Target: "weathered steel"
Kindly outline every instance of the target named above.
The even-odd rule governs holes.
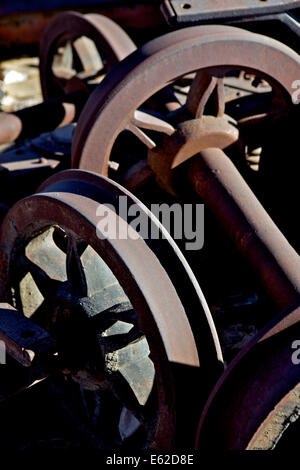
[[[205,360],[205,352],[211,351],[215,351],[209,360],[211,367],[214,361],[212,358],[214,356],[217,362],[222,362],[222,357],[219,343],[212,318],[206,302],[196,279],[184,257],[173,240],[156,218],[137,198],[124,188],[117,183],[107,179],[102,176],[98,181],[98,176],[85,172],[72,170],[60,173],[48,179],[46,183],[41,186],[39,190],[44,190],[46,186],[53,182],[57,191],[63,186],[65,180],[72,181],[77,193],[84,195],[85,188],[82,183],[83,179],[94,185],[101,180],[101,188],[106,188],[110,196],[106,195],[107,201],[115,206],[117,212],[119,196],[126,195],[128,207],[134,204],[141,208],[141,211],[146,213],[152,225],[159,228],[159,232],[165,234],[157,239],[145,238],[145,242],[158,257],[171,279],[185,308],[186,313],[192,326],[193,331],[196,338],[197,346],[201,352],[199,352],[202,364]],[[98,193],[94,192],[94,197],[97,197],[100,202],[102,190],[99,189]],[[155,232],[154,227],[149,226],[150,234]]]
[[[231,118],[227,117],[202,116],[198,119],[185,121],[179,124],[172,136],[168,137],[164,136],[161,145],[149,150],[148,155],[149,166],[154,171],[158,183],[165,189],[172,194],[176,194],[172,182],[172,170],[199,152],[204,149],[217,147],[223,149],[230,146],[238,140],[239,134],[236,124]]]
[[[0,255],[1,261],[1,298],[13,298],[32,320],[48,326],[58,341],[58,351],[63,355],[66,372],[85,388],[100,391],[112,387],[123,404],[140,420],[147,434],[147,443],[161,449],[171,449],[179,436],[188,440],[195,427],[191,424],[191,433],[181,432],[194,415],[191,410],[196,406],[187,387],[177,387],[181,381],[192,380],[195,384],[195,394],[204,398],[220,367],[222,357],[214,325],[201,291],[185,259],[159,223],[143,205],[118,185],[102,177],[84,172],[68,171],[55,176],[42,185],[38,193],[19,202],[10,211],[1,227]],[[121,239],[108,239],[97,236],[97,210],[101,203],[110,203],[117,208],[120,195],[127,196],[129,205],[136,203],[150,223],[167,236],[165,240]],[[119,320],[133,325],[132,332],[100,336],[108,320],[116,326]],[[89,378],[90,372],[84,368],[86,358],[97,360],[98,368],[94,378]],[[112,219],[123,229],[134,230],[111,209],[106,208]],[[202,345],[193,333],[190,324],[199,327],[203,339]],[[35,282],[43,298],[29,296]],[[148,369],[152,363],[155,369],[155,387]],[[95,351],[91,346],[97,331],[99,343]],[[128,308],[116,309],[117,304],[124,303],[124,297]],[[107,351],[115,351],[115,363]],[[101,354],[106,359],[104,370]],[[187,412],[187,399],[191,406]],[[100,347],[98,359],[95,352]],[[123,349],[129,348],[127,355]],[[125,377],[118,383],[123,373]],[[151,351],[151,362],[148,356]],[[127,384],[124,390],[124,379]]]
[[[105,173],[114,141],[119,132],[125,128],[131,130],[149,149],[150,164],[164,183],[164,177],[170,187],[170,169],[204,148],[213,146],[212,140],[205,141],[205,135],[214,128],[212,124],[222,122],[223,98],[219,88],[226,63],[244,69],[258,69],[260,75],[271,77],[271,82],[275,84],[275,97],[280,98],[282,107],[290,105],[289,101],[293,92],[292,83],[300,70],[300,56],[276,41],[233,28],[219,26],[191,28],[164,36],[147,44],[114,69],[105,82],[94,92],[82,113],[73,141],[73,164]],[[241,182],[240,187],[254,204],[252,208],[246,206],[241,209],[241,217],[246,217],[242,210],[251,210],[247,227],[242,232],[238,221],[230,230],[226,212],[219,215],[226,219],[227,227],[239,248],[245,253],[253,266],[258,270],[261,280],[280,308],[285,308],[298,298],[300,282],[298,273],[298,257],[262,209],[250,191]],[[193,83],[203,86],[203,91],[199,95],[198,87],[192,85],[187,100],[187,108],[190,113],[200,117],[199,124],[210,97],[215,91],[217,103],[216,112],[218,117],[207,116],[209,122],[204,136],[191,132],[190,126],[198,121],[186,120],[187,111],[183,108],[182,113],[186,122],[179,124],[179,130],[172,133],[168,123],[162,120],[159,126],[156,118],[151,121],[151,114],[147,119],[141,115],[139,121],[135,120],[134,110],[155,91],[176,77],[195,69],[198,60],[202,70],[215,66],[211,75],[219,78],[210,80],[205,73],[198,72]],[[260,241],[264,256],[255,255],[257,247],[254,234],[248,241],[244,236],[254,223],[258,226],[261,220],[256,214],[257,209],[272,231],[274,238],[270,237]],[[158,148],[141,128],[160,132],[165,134]],[[283,247],[287,247],[287,261],[277,259],[277,250],[283,257]],[[186,137],[179,139],[181,125],[187,126]],[[215,135],[214,140],[222,147],[222,136]],[[232,179],[232,184],[238,185],[238,171]],[[268,268],[269,250],[271,259],[274,258],[272,265],[273,270]],[[213,54],[205,53],[207,48],[213,47]],[[151,172],[144,172],[146,179],[151,176]],[[227,158],[219,164],[229,165]],[[289,77],[281,72],[289,69]],[[219,204],[211,194],[212,203]],[[199,59],[196,53],[199,46]],[[152,161],[157,152],[158,158]],[[289,67],[282,67],[289,62]],[[197,185],[197,178],[192,180]],[[175,150],[171,147],[173,140]],[[252,230],[255,234],[257,227]]]
[[[277,305],[279,309],[284,309],[300,299],[300,257],[288,242],[259,202],[234,165],[224,152],[218,149],[207,149],[194,159],[189,168],[189,178],[194,188],[216,217],[237,248],[256,272],[264,289]]]
[[[94,14],[82,15],[71,11],[57,16],[50,23],[43,36],[41,43],[40,72],[43,95],[47,99],[44,103],[12,113],[5,113],[1,115],[0,143],[4,143],[35,136],[43,132],[49,131],[61,125],[65,125],[77,120],[90,92],[93,88],[93,84],[89,86],[84,83],[90,76],[94,76],[101,68],[101,73],[105,73],[116,63],[135,49],[135,45],[121,28],[111,20],[100,15]],[[61,42],[72,40],[73,50],[80,58],[84,72],[80,71],[78,76],[66,74],[56,77],[53,68],[53,60],[55,52]],[[100,53],[104,53],[105,65],[101,62]],[[91,38],[95,44],[88,42]]]
[[[275,448],[288,430],[291,448],[294,444],[297,428],[293,430],[294,423],[297,422],[300,399],[299,392],[299,368],[292,358],[293,353],[292,344],[299,338],[300,303],[300,261],[298,253],[292,248],[257,200],[232,163],[222,151],[217,149],[209,149],[200,153],[191,163],[189,169],[189,177],[197,192],[217,218],[224,229],[258,275],[265,290],[280,309],[286,309],[276,317],[258,333],[232,362],[215,387],[206,405],[200,421],[197,439],[197,446],[202,449],[224,449],[229,450],[262,449],[269,450]],[[262,318],[271,318],[273,312],[261,312]]]
[[[21,364],[28,367],[31,366],[33,360],[39,353],[52,350],[53,353],[55,350],[55,341],[44,329],[37,325],[29,319],[25,317],[10,305],[6,303],[0,303],[0,340],[5,343],[6,353],[12,357]]]
[[[201,449],[210,450],[272,450],[279,443],[285,432],[292,430],[294,423],[298,424],[299,411],[299,365],[293,362],[292,357],[294,350],[292,348],[293,342],[299,338],[300,307],[296,304],[276,317],[254,337],[234,359],[219,380],[214,388],[202,414],[198,429],[196,446]],[[297,426],[296,433],[291,443],[291,449],[295,445],[297,434]]]
[[[300,58],[295,52],[275,40],[234,28],[222,26],[201,26],[180,30],[151,41],[116,66],[92,94],[82,112],[74,137],[72,153],[72,166],[88,169],[106,174],[108,170],[108,163],[112,147],[118,134],[130,125],[132,130],[132,113],[153,94],[180,76],[201,69],[212,67],[220,72],[236,68],[255,71],[270,79],[274,85],[275,96],[286,104],[290,103],[294,90],[291,84],[299,78]],[[135,126],[136,134],[150,148],[154,143],[139,126]]]

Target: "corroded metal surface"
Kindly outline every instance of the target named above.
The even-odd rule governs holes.
[[[154,426],[156,412],[146,399],[144,410],[138,406],[132,410],[132,397],[121,394],[120,399],[125,401],[125,405],[140,418],[146,427],[147,437],[157,447],[163,449],[172,448],[177,438],[177,434],[182,427],[178,424],[175,428],[175,417],[182,424],[186,417],[186,402],[182,388],[175,388],[175,382],[199,377],[199,356],[194,336],[185,312],[184,303],[188,309],[188,299],[182,303],[180,297],[184,300],[183,291],[178,295],[171,280],[164,268],[170,252],[174,261],[174,248],[177,252],[177,267],[186,277],[185,286],[190,285],[190,291],[198,301],[199,308],[207,309],[201,292],[180,252],[167,240],[163,242],[166,247],[169,242],[171,246],[167,251],[161,248],[158,241],[153,247],[140,238],[133,240],[111,240],[98,238],[96,232],[97,221],[96,210],[101,201],[113,201],[116,205],[119,195],[124,193],[120,186],[116,185],[101,177],[86,173],[66,172],[46,182],[37,194],[17,203],[2,224],[1,239],[9,242],[1,243],[1,297],[11,298],[11,287],[14,286],[14,301],[34,320],[46,326],[50,320],[52,309],[56,312],[57,331],[54,324],[49,330],[58,332],[59,350],[65,351],[66,367],[72,370],[72,376],[83,385],[82,375],[76,363],[75,345],[79,333],[84,346],[86,317],[80,320],[81,315],[90,317],[91,323],[101,331],[101,312],[111,310],[113,305],[125,301],[120,299],[121,292],[129,300],[136,315],[137,323],[132,320],[138,333],[138,337],[128,335],[128,341],[143,341],[145,336],[150,350],[155,372],[157,388],[158,423]],[[117,298],[111,298],[111,306],[96,307],[97,292],[101,294],[101,277],[99,267],[93,274],[92,268],[95,263],[107,265],[109,286],[115,278],[121,285]],[[143,380],[137,371],[134,380],[134,362],[126,369],[126,355],[124,366],[111,363],[111,355],[106,353],[106,369],[109,373],[105,381],[107,387],[115,372],[129,374],[128,383],[135,389],[138,380]],[[28,272],[42,295],[38,305],[28,303],[28,289],[33,289],[32,279],[25,284],[19,284]],[[75,310],[79,316],[68,333],[61,336],[64,324]],[[213,344],[215,366],[221,359],[216,333],[212,331]],[[123,314],[111,311],[109,319],[128,319],[128,308]],[[98,381],[92,381],[94,387],[98,384],[101,389],[102,378],[99,370]],[[81,364],[88,352],[81,349],[79,357]],[[147,363],[151,370],[148,355],[145,349],[144,374]],[[153,222],[158,223],[145,208],[144,211]],[[102,354],[106,343],[100,338]],[[205,388],[205,374],[199,392]],[[146,415],[150,417],[147,429]],[[80,330],[76,334],[76,321]],[[113,382],[113,387],[118,388],[118,383]],[[69,312],[66,319],[60,318]],[[110,214],[114,217],[119,217],[114,213]],[[119,223],[126,224],[120,218]],[[86,250],[92,251],[88,256]],[[63,261],[66,257],[66,268]],[[182,282],[182,277],[176,280]]]
[[[293,51],[277,41],[234,28],[219,26],[205,26],[185,29],[168,34],[145,45],[116,67],[90,97],[80,117],[74,138],[73,147],[72,165],[106,174],[112,146],[119,133],[132,123],[131,118],[133,112],[154,93],[179,76],[193,71],[201,65],[203,69],[213,67],[221,70],[227,67],[256,70],[271,78],[291,98],[293,92],[292,83],[299,77],[300,58]],[[141,130],[142,126],[135,126],[141,141],[148,142],[149,146],[153,144]]]
[[[285,309],[299,300],[299,257],[258,202],[228,157],[221,151],[223,134],[216,132],[210,141],[210,135],[222,120],[227,104],[222,84],[227,69],[240,69],[265,79],[271,87],[274,99],[254,106],[255,113],[238,116],[237,125],[244,138],[253,123],[262,133],[256,137],[259,142],[265,131],[265,122],[292,108],[293,83],[299,74],[300,60],[297,54],[275,41],[232,28],[214,27],[191,28],[171,34],[147,44],[114,69],[104,82],[92,95],[81,116],[73,143],[73,165],[107,174],[110,156],[116,137],[125,129],[135,135],[147,148],[150,168],[144,159],[128,170],[123,180],[134,189],[144,184],[155,175],[157,182],[172,195],[178,187],[184,195],[186,167],[174,182],[171,169],[176,167],[176,157],[180,164],[201,151],[203,155],[191,162],[189,175],[193,186],[256,272],[264,289],[277,305],[277,310]],[[272,436],[269,430],[276,421],[286,402],[286,419],[293,415],[297,406],[297,391],[292,392],[298,381],[298,373],[291,361],[288,346],[298,332],[299,311],[287,310],[266,327],[244,348],[221,378],[206,407],[201,421],[198,442],[200,448],[228,448],[239,449],[257,447],[267,429],[270,435],[268,446],[279,440],[285,425],[284,417]],[[193,79],[185,104],[165,117],[147,111],[147,100],[159,90],[179,77],[192,72],[199,67],[199,62],[203,66]],[[230,143],[239,142],[240,137],[232,120],[235,138]],[[261,314],[264,319],[272,318],[276,310]],[[208,122],[206,132],[201,133],[201,123]],[[256,401],[257,386],[263,397]],[[217,150],[202,150],[212,146],[215,141]],[[156,142],[154,132],[161,135]],[[263,358],[258,366],[258,357]],[[196,52],[199,46],[199,58]]]
[[[128,448],[170,450],[192,447],[198,423],[197,447],[201,449],[269,449],[294,443],[299,427],[299,372],[292,359],[291,345],[299,335],[300,257],[252,192],[266,191],[263,159],[277,155],[277,144],[268,144],[283,121],[287,140],[299,115],[294,96],[300,73],[300,56],[277,40],[228,26],[206,26],[183,29],[158,38],[135,51],[135,45],[115,23],[93,14],[63,13],[50,23],[41,45],[41,76],[44,96],[53,100],[2,117],[2,141],[28,137],[78,119],[78,123],[15,145],[1,155],[1,198],[8,205],[17,202],[10,210],[1,204],[0,253],[0,339],[6,343],[9,362],[0,387],[0,401],[50,376],[63,408],[74,418],[95,449],[107,450]],[[202,202],[206,205],[206,249],[183,253],[149,209],[127,189],[137,191],[145,203],[177,201],[181,209],[185,201]],[[161,235],[144,239],[130,226],[130,210],[139,210],[152,233]],[[249,284],[240,296],[231,293],[227,310],[219,307],[227,290],[218,284],[232,282]],[[109,215],[110,223],[128,236],[105,236],[98,211]],[[72,166],[82,168],[55,173],[58,169],[69,167],[72,141]],[[126,196],[127,213],[120,209],[120,200]],[[210,308],[198,282],[203,281]],[[190,1],[179,7],[189,11]],[[96,173],[112,176],[117,182]],[[46,175],[53,175],[40,185]],[[37,194],[28,196],[38,186]],[[245,305],[252,305],[247,315]]]
[[[18,111],[13,114],[1,114],[0,143],[12,142],[18,138],[22,139],[31,137],[77,120],[85,102],[93,86],[87,81],[92,78],[93,84],[98,76],[103,77],[111,67],[135,50],[135,46],[129,37],[118,25],[108,18],[95,14],[82,15],[78,13],[69,12],[58,15],[50,22],[43,35],[40,52],[40,76],[43,95],[46,100],[41,104]],[[74,69],[76,59],[80,62],[78,75]],[[65,45],[65,51],[58,53],[58,48],[62,49]]]
[[[272,298],[279,309],[285,309],[300,299],[300,261],[298,253],[294,250],[266,212],[231,161],[220,149],[207,149],[194,159],[189,169],[190,180],[196,191],[214,214],[224,229],[233,241],[238,250],[246,257],[248,262],[256,272],[265,291]]]
[[[160,185],[169,192],[176,194],[172,184],[172,170],[204,149],[217,147],[223,149],[233,144],[238,141],[239,133],[236,124],[231,118],[208,116],[203,116],[197,119],[186,121],[179,124],[171,137],[164,137],[162,144],[158,148],[150,149],[148,156],[149,165],[156,175],[156,178]]]
[[[197,438],[197,447],[207,449],[223,449],[240,450],[259,448],[271,450],[284,432],[293,421],[293,415],[299,399],[297,394],[299,379],[299,368],[293,363],[291,345],[295,338],[299,337],[299,305],[282,312],[276,317],[253,338],[231,363],[216,385],[207,403],[200,420]],[[285,328],[278,333],[276,325],[281,324],[290,317],[291,322],[286,321]],[[291,404],[291,398],[294,394],[293,400]]]
[[[55,342],[46,331],[25,317],[10,305],[6,303],[0,303],[0,323],[1,327],[0,334],[0,339],[5,342],[6,349],[6,353],[15,359],[24,366],[28,367],[32,365],[32,362],[36,355],[43,351],[51,349],[55,351]]]

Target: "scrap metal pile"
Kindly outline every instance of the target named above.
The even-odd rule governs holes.
[[[40,45],[39,69],[43,101],[33,106],[0,114],[0,218],[0,341],[5,345],[6,365],[1,365],[0,416],[9,423],[0,444],[8,448],[24,449],[45,446],[67,445],[108,450],[276,449],[283,450],[295,447],[300,430],[300,361],[296,351],[300,346],[300,244],[298,214],[299,196],[300,26],[299,1],[189,1],[165,0],[162,10],[173,30],[138,47],[120,26],[104,15],[63,12],[54,17],[45,29]],[[204,244],[194,249],[189,236],[169,236],[164,226],[150,210],[154,203],[182,208],[204,204]],[[111,225],[132,236],[108,237],[100,217],[105,213]],[[30,418],[35,423],[25,437],[16,431],[28,406]],[[158,236],[143,237],[133,223],[138,211],[149,232]],[[49,424],[51,404],[57,425]],[[127,210],[124,216],[120,202],[126,200]]]

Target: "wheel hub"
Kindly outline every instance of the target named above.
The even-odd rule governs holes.
[[[238,140],[239,134],[236,121],[228,116],[225,115],[221,117],[207,116],[203,116],[197,119],[193,119],[180,123],[177,127],[176,131],[170,136],[164,136],[161,145],[148,151],[148,161],[150,166],[156,175],[158,183],[166,190],[172,194],[176,195],[174,188],[172,170],[201,151],[210,148],[217,148],[224,149],[228,147]]]

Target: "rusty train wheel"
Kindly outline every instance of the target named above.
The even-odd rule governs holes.
[[[132,132],[145,146],[144,161],[138,163],[128,179],[128,187],[135,188],[153,173],[162,187],[174,195],[173,170],[187,159],[208,148],[225,149],[240,141],[248,132],[253,138],[258,130],[262,139],[266,123],[290,111],[293,106],[293,84],[300,72],[300,56],[277,41],[251,33],[221,26],[191,28],[171,34],[150,42],[119,64],[96,90],[85,107],[77,127],[73,144],[73,166],[113,175],[111,161],[114,143],[124,130]],[[293,339],[297,339],[298,327],[294,326],[271,337],[268,330],[274,327],[275,319],[231,364],[218,383],[208,403],[201,420],[198,445],[202,449],[223,449],[270,448],[278,442],[287,424],[297,416],[299,374],[295,365],[291,363],[290,345]],[[248,102],[253,108],[249,114],[238,113],[232,106],[232,101],[224,98],[224,85],[228,72],[237,69],[254,75],[255,79],[264,80],[270,88],[266,96],[262,96],[262,100]],[[173,112],[165,114],[147,111],[147,100],[165,87],[197,71],[187,94],[187,100]],[[118,163],[122,164],[122,151]]]
[[[299,427],[299,383],[300,379],[298,354],[296,350],[296,362],[293,358],[294,350],[291,345],[299,339],[299,306],[296,305],[279,314],[251,340],[233,361],[220,378],[213,391],[206,405],[200,420],[197,436],[197,447],[201,449],[245,450],[256,450],[291,449],[298,445]]]
[[[220,118],[226,118],[227,103],[224,99],[223,76],[229,71],[238,69],[253,74],[259,80],[263,79],[271,87],[272,93],[263,93],[264,99],[249,115],[242,116],[236,113],[238,123],[247,128],[256,123],[253,134],[262,127],[262,117],[272,118],[278,112],[282,112],[291,106],[293,92],[292,83],[299,76],[300,62],[298,54],[282,44],[270,38],[226,26],[199,26],[174,32],[152,41],[139,49],[115,68],[97,89],[93,92],[82,113],[74,136],[72,152],[72,166],[108,174],[109,162],[113,146],[117,138],[125,129],[133,134],[143,143],[150,154],[167,154],[170,146],[181,132],[191,133],[191,129],[184,129],[209,114],[220,120],[206,124],[212,134],[218,132],[213,123],[222,124]],[[147,112],[147,100],[157,92],[173,82],[197,70],[189,92],[186,103],[174,112],[163,116]],[[232,131],[226,128],[225,132],[220,131],[220,148],[224,143],[221,136]],[[204,147],[193,145],[194,155]],[[206,145],[218,147],[214,138],[214,146],[208,141]],[[216,101],[212,109],[212,97]],[[166,170],[162,167],[161,174]],[[192,129],[196,136],[198,132]],[[176,165],[183,161],[179,159]]]
[[[137,48],[126,33],[114,22],[108,18],[98,14],[87,14],[83,15],[75,12],[66,12],[56,16],[48,25],[42,37],[40,49],[40,75],[43,97],[47,99],[64,94],[87,89],[89,84],[99,82],[108,71],[117,63]]]
[[[100,176],[81,171],[67,171],[51,178],[40,188],[40,192],[17,203],[10,211],[1,228],[1,296],[18,306],[21,312],[50,331],[57,339],[64,366],[62,370],[70,383],[83,391],[85,407],[92,407],[92,420],[86,425],[98,443],[108,449],[128,446],[170,449],[177,444],[187,443],[194,431],[193,418],[209,374],[222,360],[217,338],[211,319],[206,311],[206,332],[210,331],[210,340],[203,341],[215,352],[207,361],[203,358],[203,375],[199,363],[199,354],[193,333],[185,312],[189,304],[181,289],[177,295],[175,288],[180,284],[184,286],[192,304],[198,303],[198,311],[207,309],[202,294],[185,261],[173,242],[167,239],[152,245],[141,238],[125,240],[100,239],[97,235],[97,209],[100,203],[108,203],[116,208],[120,195],[128,195],[129,205],[138,202],[119,186]],[[124,229],[128,228],[126,221],[109,208],[110,217]],[[151,223],[158,223],[139,201],[139,206]],[[171,258],[173,267],[172,281],[166,270]],[[133,431],[129,436],[123,425],[125,421]],[[186,385],[193,380],[193,393]],[[98,421],[104,428],[99,432]],[[99,408],[101,400],[105,407]]]

